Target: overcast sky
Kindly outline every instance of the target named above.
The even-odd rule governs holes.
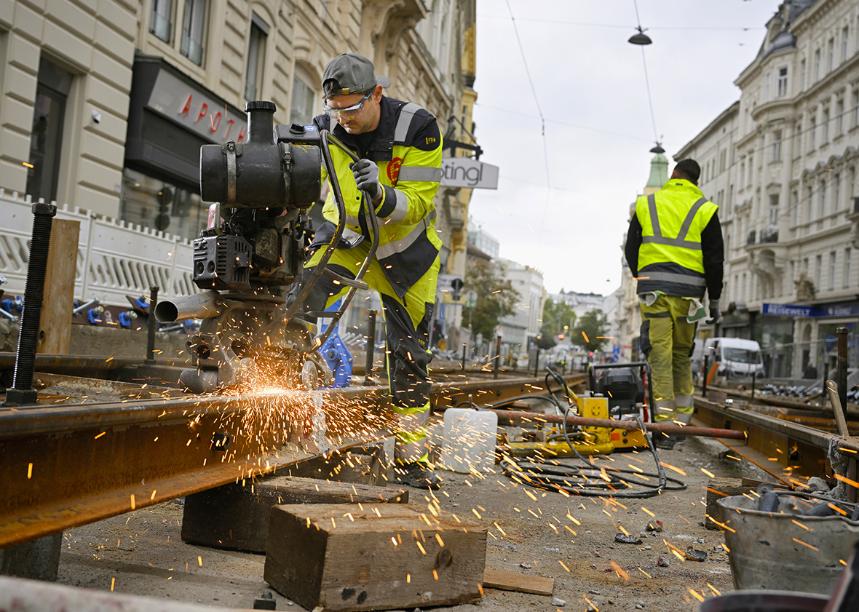
[[[482,160],[501,167],[498,191],[475,190],[470,209],[471,219],[501,241],[501,256],[540,269],[550,293],[561,289],[609,293],[620,285],[621,239],[628,220],[628,207],[648,179],[654,135],[648,103],[640,48],[627,43],[637,21],[633,0],[509,0],[546,124],[547,173],[538,112],[505,0],[477,0],[477,138],[485,151]],[[733,79],[753,60],[764,34],[764,24],[778,7],[778,0],[637,0],[642,23],[655,43],[645,48],[657,128],[669,157],[740,96]]]

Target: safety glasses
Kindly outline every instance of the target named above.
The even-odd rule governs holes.
[[[333,117],[345,114],[354,113],[362,109],[368,99],[372,96],[373,92],[371,90],[356,103],[350,106],[339,108],[335,108],[328,105],[326,101],[323,106],[324,112]]]

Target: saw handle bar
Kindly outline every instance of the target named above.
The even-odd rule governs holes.
[[[343,284],[350,287],[339,309],[331,314],[331,320],[322,335],[318,337],[313,351],[318,351],[326,342],[351,302],[357,289],[367,287],[361,281],[375,255],[378,245],[378,222],[373,205],[366,192],[362,192],[361,206],[369,223],[371,234],[369,252],[356,273],[354,280],[342,278],[326,267],[344,232],[346,215],[345,203],[330,151],[330,143],[338,146],[354,161],[360,159],[354,152],[327,130],[321,130],[321,151],[323,160],[331,185],[338,212],[338,220],[335,232],[322,257],[302,286],[298,294],[285,313],[285,318],[290,321],[306,301],[321,278],[327,274]]]

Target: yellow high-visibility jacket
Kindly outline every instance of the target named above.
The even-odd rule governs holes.
[[[435,117],[419,105],[382,97],[380,123],[373,133],[351,136],[338,123],[331,127],[332,121],[327,115],[320,115],[313,120],[320,129],[328,129],[360,157],[378,163],[383,196],[376,208],[380,229],[379,244],[376,256],[393,288],[401,297],[430,268],[439,252],[442,242],[435,228],[435,197],[442,175],[442,139]],[[338,146],[331,145],[332,159],[344,199],[346,211],[346,228],[369,237],[367,221],[359,215],[361,199],[350,165],[353,161]],[[331,189],[323,206],[323,216],[332,223],[338,223],[338,212]]]
[[[706,285],[701,239],[702,233],[713,216],[718,210],[718,206],[707,199],[696,185],[684,179],[670,179],[662,189],[648,196],[640,196],[636,202],[636,215],[642,229],[642,243],[639,250],[638,265],[638,294],[660,290],[668,295],[700,298],[704,296]]]

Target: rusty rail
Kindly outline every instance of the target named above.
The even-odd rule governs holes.
[[[0,547],[5,546],[226,484],[275,472],[328,451],[366,444],[389,434],[386,413],[387,390],[381,387],[361,387],[312,392],[292,392],[288,396],[242,395],[143,399],[104,403],[44,405],[24,410],[0,410]],[[519,378],[437,383],[432,386],[433,402],[444,406],[478,398],[487,402],[545,390],[540,379]],[[325,417],[331,449],[319,447],[318,424],[314,419],[320,405]],[[578,378],[568,378],[574,385]]]

